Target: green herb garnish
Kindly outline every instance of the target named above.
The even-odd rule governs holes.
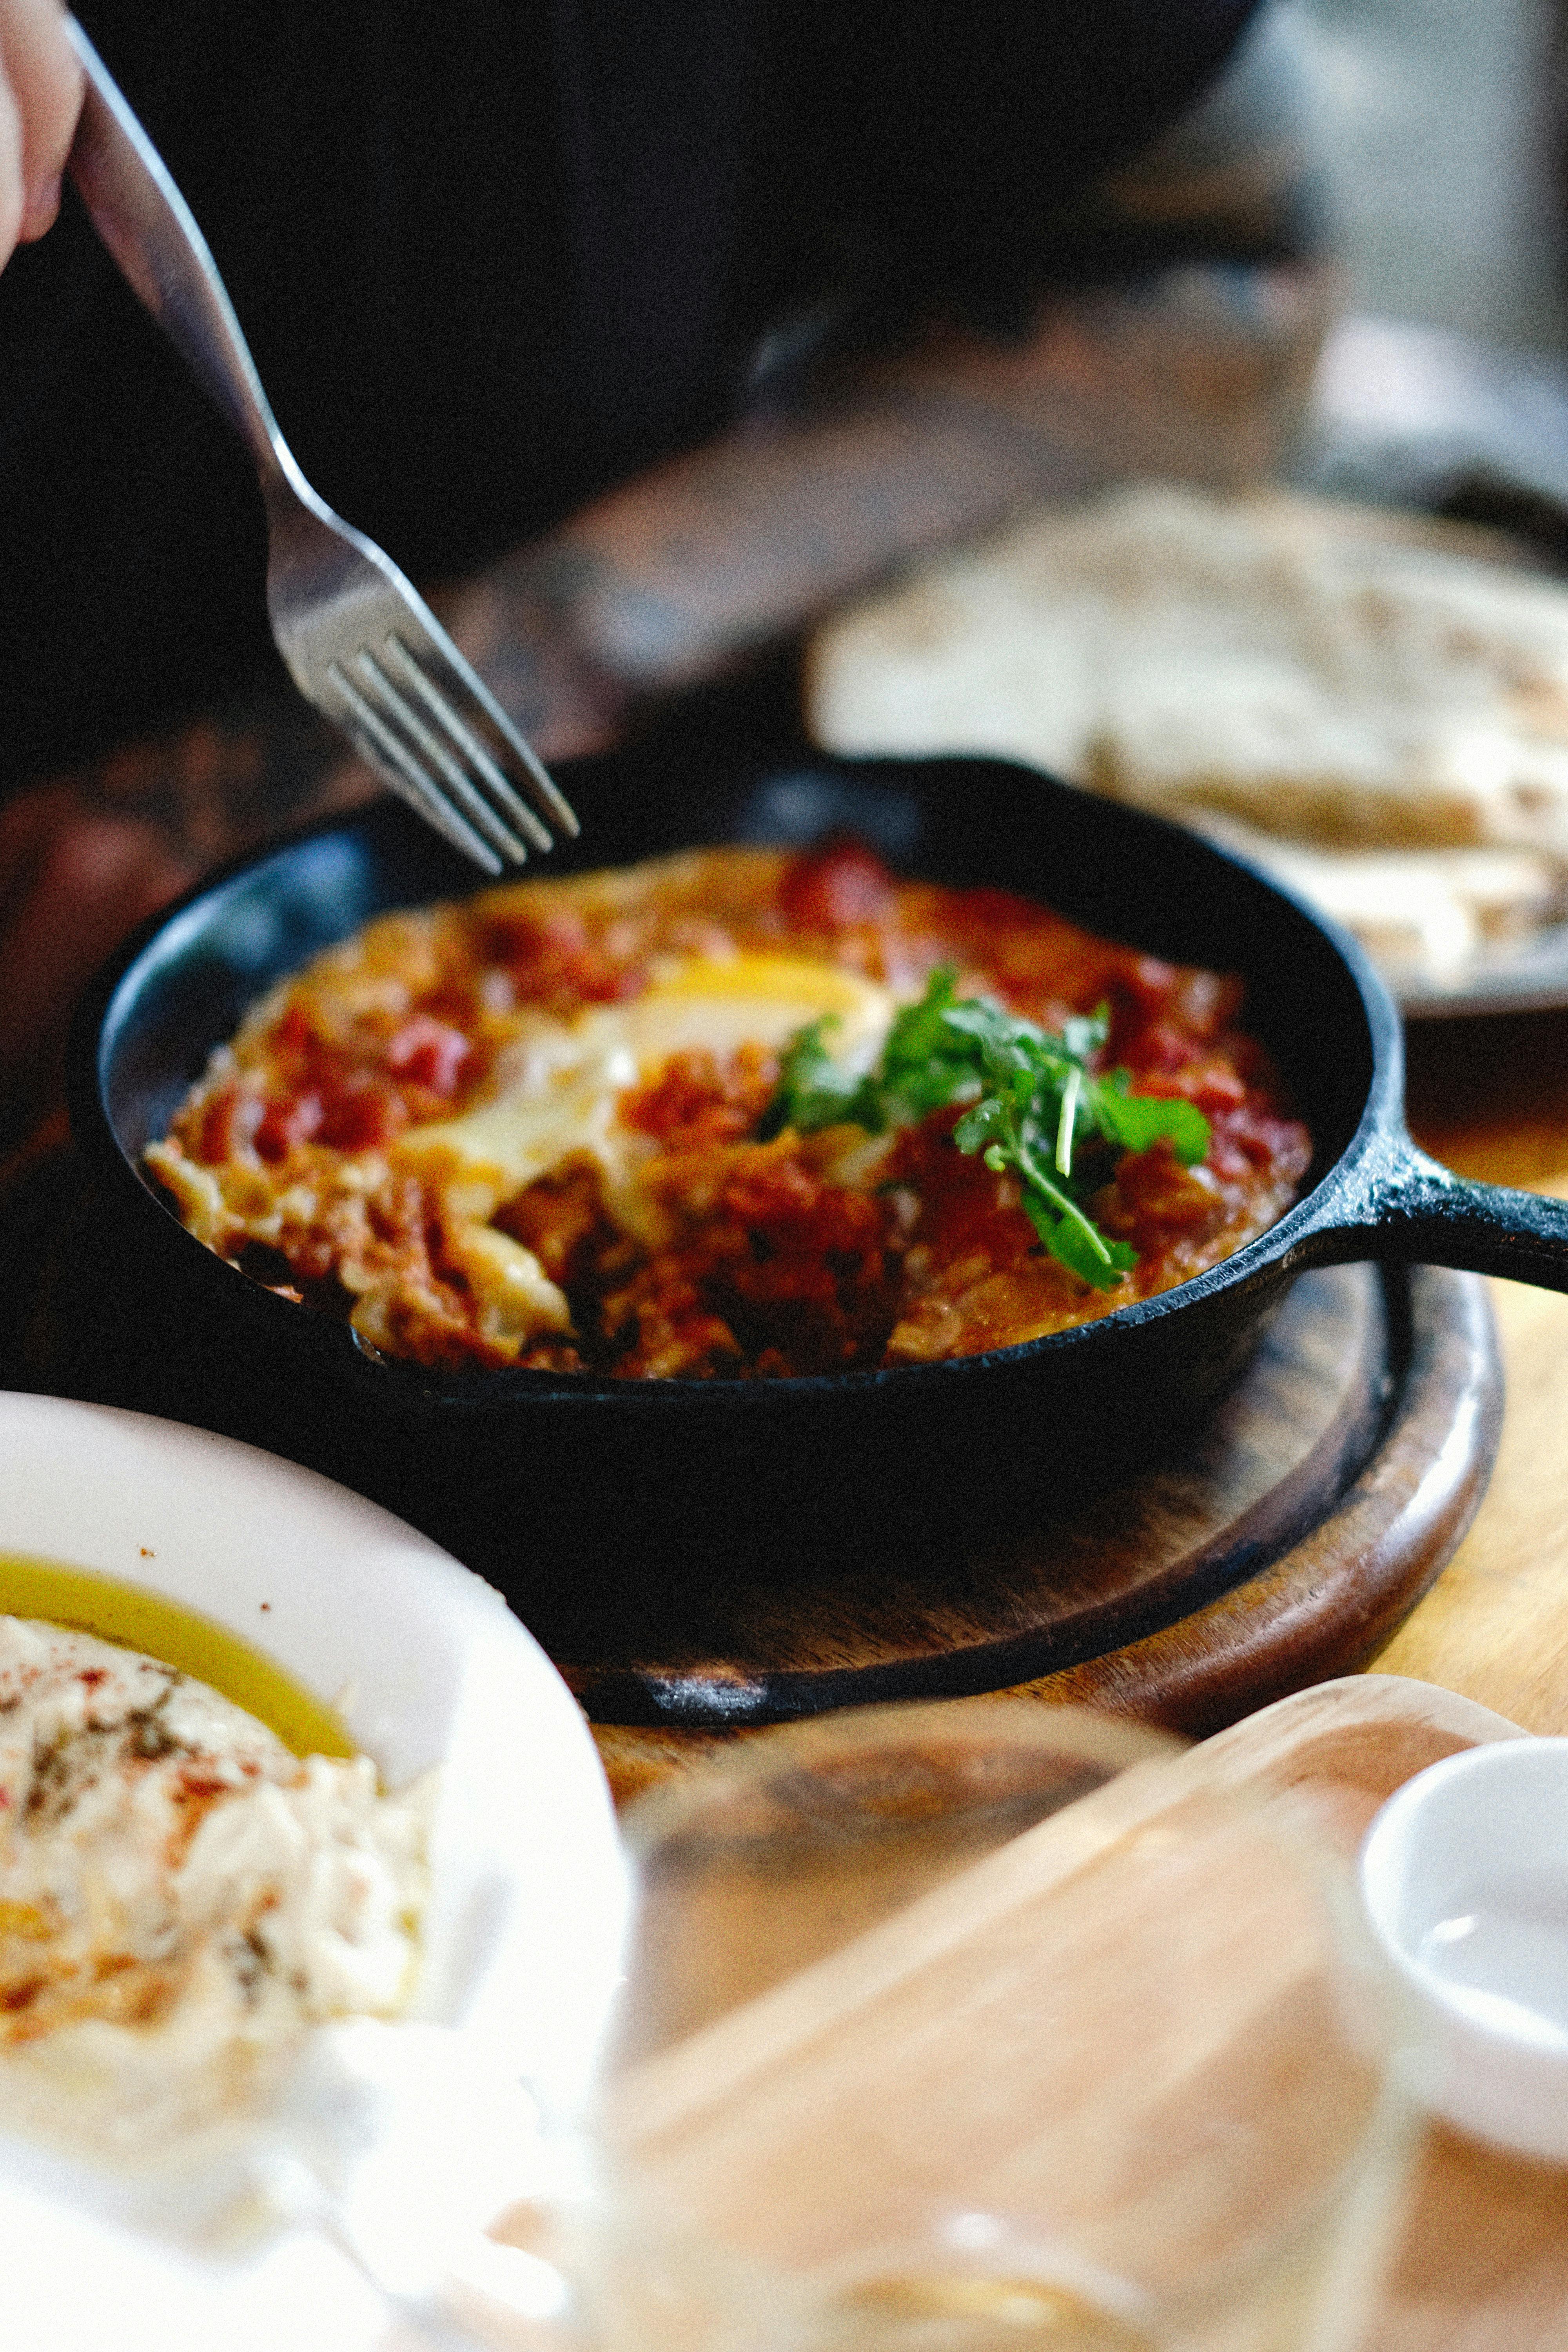
[[[1019,1175],[1025,1208],[1047,1251],[1097,1288],[1112,1288],[1137,1262],[1136,1252],[1100,1232],[1080,1203],[1096,1181],[1075,1170],[1079,1141],[1097,1137],[1124,1150],[1142,1151],[1165,1138],[1183,1164],[1194,1166],[1206,1156],[1211,1134],[1207,1119],[1185,1099],[1133,1096],[1126,1069],[1097,1074],[1089,1066],[1110,1034],[1108,1013],[1070,1018],[1058,1036],[983,998],[957,999],[952,968],[933,970],[921,1000],[897,1013],[877,1067],[859,1076],[837,1066],[824,1042],[834,1015],[798,1032],[784,1051],[779,1085],[758,1131],[766,1139],[789,1127],[805,1133],[840,1123],[856,1123],[873,1134],[917,1122],[933,1110],[956,1104],[970,1105],[952,1130],[954,1142],[966,1153],[983,1152],[987,1168]]]

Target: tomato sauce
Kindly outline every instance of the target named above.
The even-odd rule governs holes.
[[[385,918],[274,992],[216,1057],[148,1160],[194,1231],[233,1262],[310,1308],[349,1316],[371,1342],[431,1364],[488,1363],[629,1378],[765,1378],[915,1363],[1008,1345],[1079,1322],[1192,1277],[1267,1228],[1292,1200],[1311,1152],[1259,1045],[1240,1025],[1240,984],[1087,934],[1043,907],[995,888],[957,889],[895,878],[863,843],[837,840],[801,855],[768,850],[707,851],[616,874],[510,885],[461,905]],[[1103,1005],[1110,1028],[1096,1066],[1128,1070],[1133,1093],[1189,1099],[1210,1123],[1205,1160],[1186,1167],[1164,1140],[1141,1153],[1087,1147],[1085,1212],[1138,1263],[1114,1287],[1096,1290],[1047,1253],[1023,1206],[1018,1180],[957,1147],[953,1106],[875,1139],[852,1125],[766,1134],[781,1065],[777,1041],[681,1047],[625,1074],[607,1122],[497,1198],[479,1202],[412,1147],[507,1094],[528,1056],[635,1002],[681,958],[790,957],[858,974],[910,1003],[936,966],[954,968],[960,995],[983,995],[1048,1030]]]

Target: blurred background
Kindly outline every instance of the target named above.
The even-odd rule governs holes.
[[[1568,11],[1561,0],[1285,0],[1310,79],[1319,152],[1327,170],[1347,277],[1347,325],[1335,339],[1321,376],[1318,435],[1300,464],[1311,487],[1442,505],[1452,477],[1477,467],[1555,501],[1568,496]],[[1373,318],[1425,331],[1394,338],[1368,334],[1357,322]],[[1557,554],[1550,517],[1537,551]]]
[[[1350,308],[1449,329],[1542,352],[1562,352],[1568,343],[1563,265],[1564,11],[1545,0],[1290,0],[1317,94],[1321,148],[1331,166],[1351,277]]]

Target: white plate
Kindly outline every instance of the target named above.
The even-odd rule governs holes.
[[[559,2108],[584,2084],[616,1973],[626,1886],[608,1792],[587,1726],[545,1654],[489,1587],[400,1520],[318,1475],[234,1442],[136,1413],[0,1391],[0,1551],[30,1554],[150,1587],[238,1633],[338,1711],[392,1789],[439,1764],[441,1794],[431,1838],[432,1882],[417,2015],[483,2034]],[[395,2340],[380,2298],[325,2242],[296,2231],[245,2262],[211,2263],[61,2200],[55,2176],[13,2146],[0,2174],[0,2257],[5,2352],[364,2352]]]

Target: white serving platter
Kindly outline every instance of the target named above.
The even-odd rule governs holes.
[[[415,2032],[450,2029],[535,2087],[547,2109],[564,2116],[586,2083],[618,1969],[626,1888],[609,1795],[588,1728],[554,1667],[495,1592],[425,1538],[375,1506],[313,1474],[234,1442],[143,1415],[49,1398],[0,1392],[0,1552],[30,1555],[150,1588],[238,1633],[337,1712],[393,1790],[437,1766],[440,1792],[431,1834],[431,1884]],[[58,2165],[13,2141],[0,2147],[0,2257],[5,2352],[378,2352],[414,2341],[368,2281],[317,2231],[287,2229],[226,2260],[198,2253],[176,2236],[114,2219],[112,2201],[76,2193]],[[520,2146],[518,2189],[527,2186],[530,2152]]]

